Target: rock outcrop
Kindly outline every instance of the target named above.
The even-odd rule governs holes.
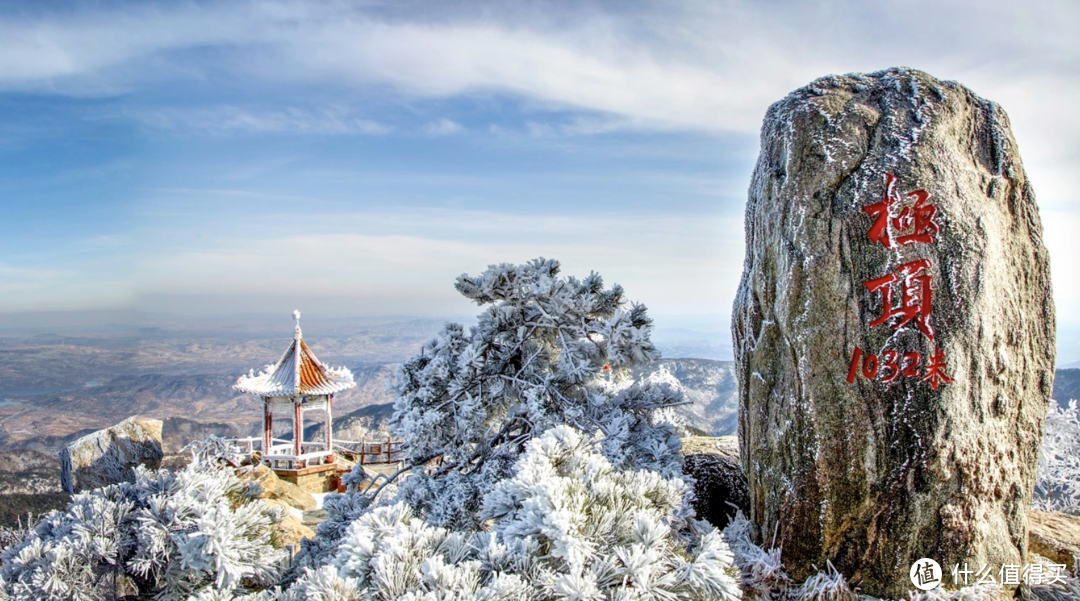
[[[733,335],[740,390],[739,429],[742,461],[749,478],[751,516],[759,537],[776,533],[789,574],[801,580],[829,562],[867,594],[897,598],[910,589],[909,568],[918,558],[933,558],[943,566],[1024,564],[1036,461],[1053,382],[1055,330],[1048,257],[1033,193],[1003,109],[955,83],[940,81],[920,71],[900,68],[869,74],[824,77],[778,101],[766,113],[746,213],[746,259],[733,313]]]
[[[311,539],[315,537],[315,532],[304,521],[304,513],[282,501],[274,499],[264,499],[265,504],[282,509],[283,518],[273,526],[272,536],[275,546],[287,548],[291,547],[293,555],[299,552],[301,539]]]
[[[291,483],[281,479],[268,467],[264,465],[257,465],[238,469],[237,473],[242,481],[256,483],[262,491],[255,497],[269,501],[277,501],[301,511],[315,510],[317,504],[312,494]]]
[[[269,467],[261,465],[239,467],[236,472],[241,481],[258,485],[260,492],[254,497],[262,500],[270,506],[280,508],[284,514],[283,519],[274,525],[273,536],[276,544],[282,546],[291,546],[294,554],[299,552],[301,538],[314,538],[315,532],[304,523],[305,512],[315,510],[317,506],[315,499],[310,493],[289,482],[280,479]]]
[[[1029,550],[1058,564],[1065,565],[1069,573],[1077,573],[1077,563],[1080,559],[1080,516],[1054,512],[1031,511],[1029,529]]]
[[[132,416],[114,426],[83,436],[63,448],[60,453],[61,485],[65,492],[73,493],[121,482],[134,480],[133,468],[139,464],[151,469],[158,469],[163,458],[162,441],[162,421],[136,416]]]
[[[684,456],[683,471],[694,479],[694,498],[691,504],[699,519],[704,519],[720,530],[726,527],[737,510],[741,510],[745,515],[749,510],[749,499],[746,476],[739,461],[737,449],[714,452],[689,454]]]

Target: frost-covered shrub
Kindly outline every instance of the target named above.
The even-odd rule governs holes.
[[[1080,515],[1080,408],[1074,398],[1065,408],[1053,402],[1047,414],[1040,458],[1036,479],[1034,508],[1046,511],[1058,511]]]
[[[753,542],[750,523],[741,512],[737,511],[735,516],[724,530],[723,535],[733,554],[734,563],[741,569],[742,588],[747,599],[754,600],[780,599],[785,597],[789,591],[796,587],[784,569],[781,560],[781,548],[774,547],[766,551]]]
[[[460,325],[450,324],[400,369],[392,386],[396,399],[391,429],[405,440],[406,460],[417,466],[437,457],[441,465],[431,474],[416,471],[401,486],[401,497],[433,524],[461,529],[475,528],[481,496],[506,477],[528,441],[551,427],[567,424],[588,434],[603,434],[603,454],[619,469],[650,469],[670,478],[680,473],[679,440],[662,409],[681,402],[681,391],[673,378],[661,376],[635,383],[630,381],[631,368],[656,360],[658,353],[650,341],[651,322],[644,306],[626,302],[621,287],[605,288],[601,277],[595,273],[582,280],[559,277],[558,261],[538,259],[523,265],[494,265],[477,277],[459,276],[456,286],[461,294],[488,308],[478,317],[478,324],[467,331]]]
[[[139,597],[173,600],[206,593],[222,596],[265,588],[277,583],[286,552],[273,546],[271,525],[280,519],[280,512],[253,498],[232,470],[202,456],[179,472],[135,468],[135,482],[116,484],[75,495],[65,511],[48,513],[22,540],[0,553],[0,597],[22,600],[90,600],[114,598],[117,588],[134,588]]]
[[[26,525],[20,522],[15,526],[6,526],[0,525],[0,551],[13,544],[20,542],[28,533],[30,528],[34,522],[33,517],[28,515]]]
[[[192,463],[215,463],[236,467],[251,459],[238,445],[231,440],[214,435],[211,435],[204,439],[194,441],[184,446],[181,451],[190,454]]]
[[[426,523],[404,502],[373,508],[350,525],[330,563],[317,568],[311,567],[280,597],[284,600],[320,599],[406,601],[453,599],[467,601],[670,599],[733,600],[740,598],[731,553],[717,530],[689,517],[685,500],[686,486],[682,478],[665,478],[651,470],[618,470],[600,451],[599,444],[564,424],[529,442],[511,477],[497,484],[483,499],[481,514],[486,529],[474,532],[455,531]]]

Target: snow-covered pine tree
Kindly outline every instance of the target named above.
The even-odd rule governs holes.
[[[403,437],[411,466],[418,468],[437,456],[442,462],[432,471],[416,469],[401,483],[386,482],[384,494],[371,496],[352,490],[327,502],[328,518],[319,528],[315,541],[306,542],[279,597],[283,601],[330,599],[342,601],[587,601],[702,599],[734,601],[741,597],[729,548],[715,528],[692,517],[670,406],[682,400],[677,382],[667,374],[632,383],[629,370],[657,358],[644,307],[627,303],[619,286],[607,290],[596,273],[583,280],[558,277],[558,262],[539,259],[524,265],[494,265],[478,277],[459,277],[457,289],[486,308],[470,331],[452,323],[401,368],[393,388],[398,397],[392,428]]]
[[[281,519],[281,511],[253,497],[254,492],[214,453],[221,441],[213,441],[193,448],[193,460],[183,471],[150,471],[140,466],[135,469],[135,480],[76,494],[64,512],[55,511],[45,516],[24,538],[0,553],[0,600],[37,601],[91,601],[117,598],[117,590],[160,601],[182,600],[207,594],[224,596],[260,590],[278,583],[287,553],[273,542],[271,525]]]
[[[431,524],[459,529],[476,528],[482,496],[508,475],[528,441],[548,429],[565,423],[589,435],[601,433],[603,454],[618,469],[650,469],[668,478],[680,475],[679,441],[672,424],[674,412],[663,410],[683,400],[677,382],[668,375],[631,383],[630,369],[654,361],[659,355],[649,338],[652,326],[644,305],[627,302],[619,285],[606,288],[596,272],[585,278],[559,277],[559,262],[540,258],[522,265],[495,264],[477,277],[459,276],[456,290],[486,309],[470,329],[451,323],[400,369],[392,386],[396,399],[392,430],[405,440],[406,461],[417,467],[437,458],[439,466],[430,474],[417,469],[401,485],[400,496]]]
[[[717,530],[685,515],[686,483],[679,477],[666,478],[654,471],[642,469],[617,470],[599,450],[600,443],[563,424],[530,440],[514,467],[512,476],[498,483],[482,502],[481,515],[488,525],[484,531],[464,532],[428,524],[404,502],[384,505],[364,513],[349,526],[332,558],[316,567],[311,567],[279,598],[283,601],[330,599],[341,601],[535,601],[698,600],[735,601],[741,598],[731,552]]]

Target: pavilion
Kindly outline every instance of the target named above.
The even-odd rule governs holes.
[[[300,312],[294,310],[295,333],[291,344],[276,364],[267,366],[262,373],[241,376],[233,387],[237,391],[260,396],[264,403],[264,424],[261,443],[261,461],[283,479],[315,492],[329,490],[336,470],[332,424],[334,394],[356,386],[351,372],[346,368],[331,368],[320,362],[303,340],[299,324]],[[325,420],[325,439],[318,441],[305,441],[303,429],[305,414],[313,411],[321,411]],[[274,413],[288,412],[292,420],[293,431],[291,440],[274,439],[272,435]]]

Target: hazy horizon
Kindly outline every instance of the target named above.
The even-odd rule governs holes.
[[[154,313],[130,309],[116,310],[0,314],[0,337],[53,335],[74,337],[82,335],[151,336],[162,334],[198,337],[257,338],[280,338],[283,342],[292,336],[292,311],[275,311],[204,315],[194,312],[183,314]],[[649,311],[654,327],[652,338],[666,358],[699,358],[730,361],[733,357],[729,315],[720,313],[671,315]],[[301,322],[307,339],[315,341],[324,336],[336,337],[381,324],[424,323],[432,336],[448,321],[472,326],[480,309],[474,306],[471,313],[435,315],[354,315],[303,310]],[[1080,328],[1058,326],[1057,368],[1080,368]],[[672,349],[697,349],[697,352],[670,354]]]

